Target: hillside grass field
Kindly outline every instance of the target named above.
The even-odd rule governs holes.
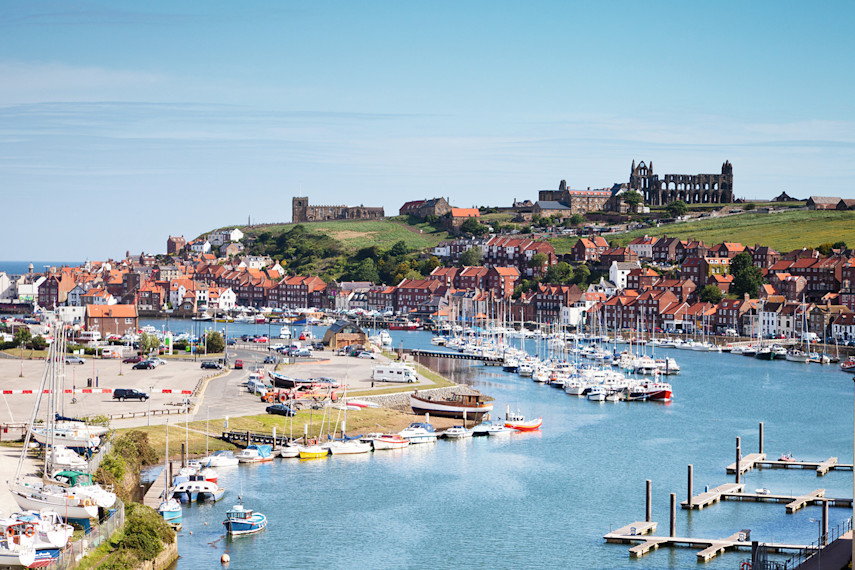
[[[846,242],[849,247],[855,246],[855,212],[845,211],[812,211],[808,210],[771,213],[747,213],[721,218],[713,218],[666,225],[659,227],[606,236],[610,243],[616,242],[625,245],[634,238],[646,235],[658,237],[666,235],[683,239],[694,238],[711,245],[725,241],[741,243],[746,246],[763,245],[771,247],[781,253],[804,247],[815,247],[823,243]],[[558,254],[568,253],[579,238],[569,236],[549,239]]]
[[[326,235],[340,243],[345,250],[349,252],[376,245],[382,249],[387,249],[399,241],[403,241],[410,248],[419,250],[434,247],[442,241],[450,238],[446,231],[440,231],[425,223],[410,225],[399,219],[387,219],[385,220],[343,220],[305,223],[301,224],[309,233]],[[257,235],[263,232],[278,234],[289,230],[299,224],[276,224],[241,229],[249,235]]]

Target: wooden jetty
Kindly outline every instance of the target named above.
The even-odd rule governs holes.
[[[697,552],[698,561],[706,562],[728,550],[745,549],[751,549],[750,530],[742,530],[722,539],[718,539],[670,536],[655,536],[646,534],[656,529],[656,522],[635,522],[607,534],[603,538],[609,543],[637,544],[629,549],[629,556],[634,557],[641,557],[657,549],[661,546],[683,546],[702,549]],[[805,545],[778,543],[764,545],[771,551],[802,551],[811,547]],[[635,529],[635,534],[630,533]]]
[[[744,484],[730,483],[726,483],[692,497],[690,500],[682,501],[681,505],[683,509],[689,510],[693,509],[700,510],[721,500],[725,494],[741,493],[745,486]]]
[[[404,352],[417,357],[429,357],[455,359],[468,360],[475,360],[498,364],[503,362],[503,358],[499,356],[490,356],[467,354],[456,352],[450,352],[429,350],[417,349],[412,349]]]
[[[853,464],[844,464],[838,463],[838,457],[831,457],[823,461],[796,461],[772,460],[756,461],[755,463],[758,468],[787,469],[814,469],[817,476],[823,476],[832,470],[853,471]]]
[[[739,466],[739,474],[742,475],[750,471],[759,462],[765,460],[767,454],[763,453],[751,453],[741,458]],[[727,466],[726,471],[729,474],[736,474],[736,463],[734,462]]]
[[[224,431],[219,438],[225,441],[245,447],[251,444],[268,444],[277,447],[286,445],[289,441],[288,436],[275,436],[269,433],[256,433],[245,431]]]
[[[146,493],[143,499],[143,504],[156,510],[160,505],[163,499],[165,486],[167,482],[169,467],[168,462],[161,473],[153,482]]]

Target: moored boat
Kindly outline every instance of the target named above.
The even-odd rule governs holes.
[[[299,457],[302,459],[316,459],[325,457],[329,455],[330,451],[329,447],[316,444],[299,446]]]
[[[406,447],[410,444],[410,440],[402,437],[397,434],[385,434],[374,438],[372,441],[373,450],[380,450],[401,449]]]
[[[236,454],[236,457],[240,463],[253,463],[264,462],[273,460],[272,447],[271,445],[256,444],[251,444]]]
[[[410,395],[410,402],[413,412],[418,415],[429,413],[435,416],[464,419],[471,419],[479,422],[483,415],[493,410],[493,401],[487,401],[485,396],[479,392],[466,388],[460,388],[457,393],[445,398],[434,399],[430,396],[419,395],[417,391]]]
[[[514,413],[510,411],[509,406],[506,410],[506,416],[504,426],[519,431],[535,431],[541,428],[542,422],[542,417],[534,418],[536,419],[526,420],[525,417],[518,412]]]
[[[250,534],[258,532],[267,527],[267,517],[263,514],[244,507],[240,496],[238,505],[233,506],[226,514],[226,518],[223,523],[226,527],[227,533],[232,536]]]
[[[464,426],[456,425],[450,428],[446,429],[442,436],[448,439],[461,439],[473,436],[472,435],[472,432],[463,427]]]
[[[433,443],[437,441],[437,437],[434,428],[430,423],[424,422],[415,422],[397,434],[401,437],[408,440],[412,444]]]

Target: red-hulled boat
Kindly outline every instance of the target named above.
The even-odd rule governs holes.
[[[515,413],[509,412],[509,405],[506,409],[505,427],[514,429],[518,431],[534,431],[539,430],[542,424],[542,416],[531,420],[527,420],[519,412]]]
[[[855,359],[850,358],[845,361],[841,363],[841,371],[851,373],[855,372]]]
[[[644,383],[644,386],[648,392],[647,400],[667,402],[672,401],[672,386],[668,383],[655,380]]]

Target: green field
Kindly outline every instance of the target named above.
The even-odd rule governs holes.
[[[625,245],[634,238],[646,235],[659,237],[665,235],[686,239],[690,238],[699,239],[710,245],[724,241],[737,242],[747,246],[758,244],[769,246],[778,251],[785,252],[804,247],[815,247],[823,243],[843,241],[850,247],[855,246],[855,212],[841,211],[792,211],[776,213],[747,213],[719,219],[706,219],[645,229],[607,237],[610,243],[615,242]],[[558,253],[568,253],[578,238],[563,237],[550,240]]]
[[[312,233],[326,235],[341,243],[347,251],[354,252],[362,248],[377,245],[382,249],[386,249],[403,240],[407,246],[414,249],[432,248],[449,237],[447,232],[439,231],[427,224],[409,225],[397,219],[374,221],[348,220],[303,223],[303,228]],[[257,226],[250,228],[240,228],[249,235],[257,235],[263,232],[270,232],[274,234],[289,230],[297,224],[278,224],[274,225]]]

